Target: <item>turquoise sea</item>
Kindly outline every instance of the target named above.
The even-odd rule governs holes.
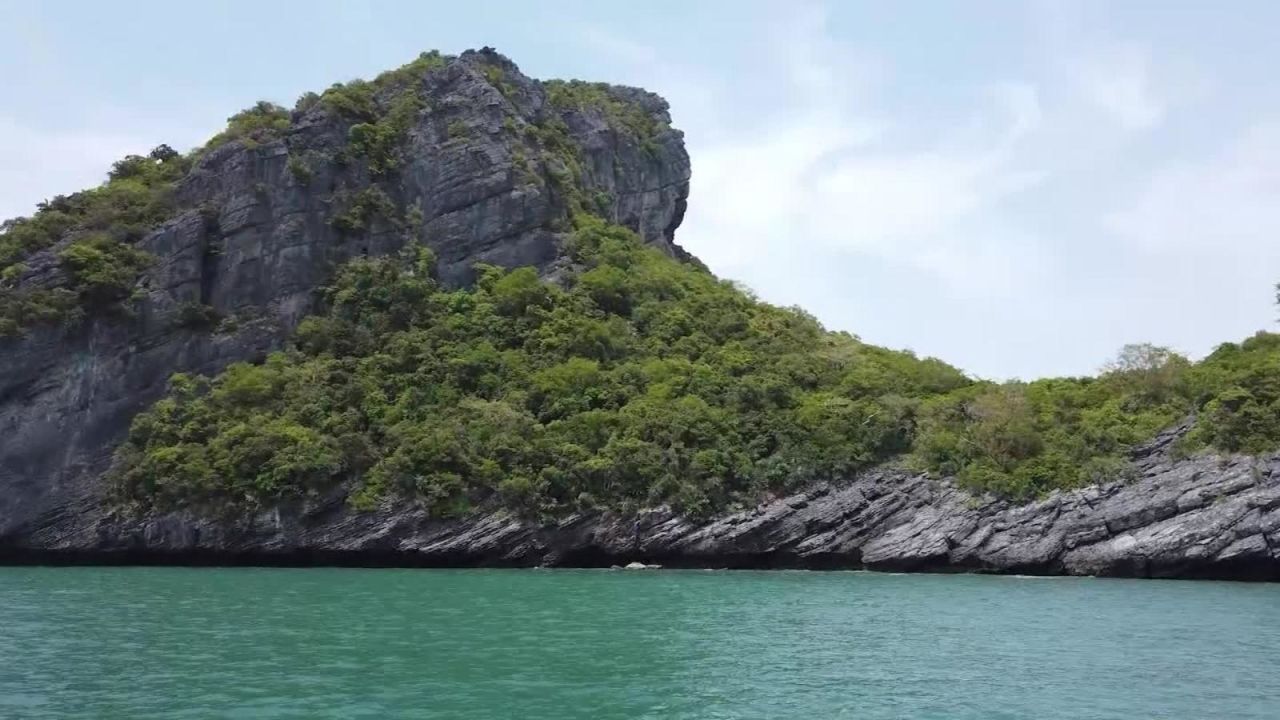
[[[935,718],[940,720],[1156,718],[1273,720],[1280,717],[1280,586],[1235,583],[791,572],[102,568],[0,568],[0,718],[859,718]]]

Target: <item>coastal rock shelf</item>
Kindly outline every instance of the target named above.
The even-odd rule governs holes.
[[[282,507],[252,516],[216,521],[181,512],[131,520],[104,516],[91,523],[66,525],[66,515],[55,514],[1,551],[4,560],[53,562],[467,567],[607,567],[639,562],[678,568],[790,568],[944,572],[964,571],[1027,574],[1280,580],[1280,459],[1204,457],[1174,462],[1158,454],[1144,461],[1143,476],[1135,482],[1096,486],[1021,505],[975,498],[946,484],[890,469],[868,473],[846,484],[830,484],[701,523],[662,508],[637,514],[582,514],[545,524],[497,512],[453,520],[429,519],[420,509],[354,513],[340,501]]]

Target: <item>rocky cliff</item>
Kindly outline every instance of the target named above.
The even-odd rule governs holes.
[[[888,468],[829,483],[743,511],[699,521],[662,508],[628,516],[602,511],[539,522],[496,510],[450,520],[434,519],[412,504],[370,512],[353,512],[341,492],[248,515],[207,516],[178,511],[137,517],[118,513],[106,502],[103,475],[133,416],[159,398],[173,372],[214,373],[234,361],[258,359],[284,343],[338,263],[360,255],[384,255],[416,240],[435,250],[444,282],[466,284],[474,262],[536,267],[553,277],[564,262],[561,247],[574,203],[583,203],[675,257],[689,259],[673,242],[688,192],[689,161],[661,98],[630,88],[602,88],[604,104],[552,104],[547,85],[525,77],[500,54],[481,50],[450,59],[419,79],[424,103],[405,133],[402,163],[388,175],[367,159],[344,155],[353,123],[317,106],[295,109],[285,134],[259,142],[233,141],[207,150],[177,188],[182,211],[139,243],[157,260],[143,275],[131,319],[96,318],[71,328],[42,328],[0,343],[0,561],[399,565],[604,566],[635,560],[690,567],[788,567],[1280,579],[1280,458],[1205,456],[1175,461],[1167,451],[1172,433],[1138,452],[1139,479],[1062,493],[1022,506],[968,495],[949,484]],[[387,203],[355,234],[334,221],[373,187]],[[33,257],[23,283],[57,283],[56,246]],[[210,330],[181,322],[182,310],[195,305],[232,320]],[[546,154],[547,127],[556,127],[559,147],[573,156],[568,164]],[[320,157],[298,173],[297,160]]]
[[[474,263],[535,267],[554,273],[572,202],[555,176],[568,170],[554,157],[545,159],[534,133],[553,124],[572,146],[576,184],[597,212],[638,232],[648,242],[681,256],[671,237],[682,219],[688,190],[689,163],[680,132],[670,129],[665,100],[632,88],[609,88],[604,106],[557,108],[548,103],[546,85],[526,77],[505,57],[489,50],[465,53],[420,78],[424,109],[407,131],[402,164],[390,179],[380,179],[360,157],[340,161],[353,123],[319,106],[294,113],[285,136],[261,142],[231,142],[206,152],[176,190],[184,212],[145,237],[139,246],[157,259],[142,277],[133,320],[98,319],[72,329],[38,328],[19,339],[0,339],[0,537],[14,543],[36,527],[80,522],[101,505],[101,475],[135,414],[158,399],[173,372],[213,373],[235,361],[259,359],[282,344],[297,322],[313,308],[316,290],[328,280],[335,265],[354,256],[392,253],[413,238],[436,251],[442,281],[465,283]],[[394,204],[394,216],[372,215],[364,233],[347,233],[333,220],[370,187],[377,187]],[[57,283],[56,246],[28,260],[27,284]],[[233,320],[214,332],[181,324],[181,310],[196,304]],[[620,123],[614,105],[651,120],[653,131],[643,139]],[[302,178],[288,167],[290,158],[317,158]]]

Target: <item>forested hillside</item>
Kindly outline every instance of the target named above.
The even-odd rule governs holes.
[[[1132,449],[1188,417],[1195,421],[1176,451],[1264,452],[1280,444],[1280,336],[1266,333],[1221,348],[1197,364],[1159,347],[1132,345],[1096,377],[995,383],[972,378],[942,361],[870,345],[846,333],[829,332],[802,309],[774,307],[711,273],[667,241],[683,211],[683,196],[666,196],[680,181],[629,191],[630,172],[646,187],[684,155],[661,101],[640,91],[593,84],[529,81],[497,54],[485,50],[459,60],[432,53],[370,82],[356,81],[303,96],[291,112],[266,101],[231,117],[225,131],[185,156],[166,147],[118,161],[101,187],[47,201],[34,216],[7,221],[0,237],[0,334],[12,343],[59,328],[70,337],[88,327],[127,327],[138,315],[185,344],[236,336],[266,311],[215,285],[254,263],[262,245],[278,244],[275,268],[289,274],[289,237],[324,245],[332,268],[307,317],[264,362],[233,362],[218,374],[178,373],[168,380],[168,394],[138,416],[110,466],[111,501],[136,509],[253,507],[340,491],[354,509],[418,499],[439,516],[499,503],[538,516],[592,508],[634,509],[667,503],[694,517],[890,463],[957,480],[966,489],[1017,499],[1127,476]],[[179,303],[152,288],[153,246],[183,217],[204,236],[198,292]],[[494,185],[452,198],[453,184],[426,185],[440,166]],[[279,221],[274,233],[235,255],[227,249],[234,234]],[[321,221],[301,228],[284,209],[299,203]],[[270,296],[272,278],[256,270],[250,290]],[[647,239],[622,226],[648,224],[656,206],[661,212]],[[506,227],[488,223],[496,212],[527,238],[517,245]],[[460,209],[495,198],[508,203],[463,215]],[[468,233],[479,226],[492,238],[473,247]],[[471,167],[480,161],[497,163],[486,175]],[[451,253],[447,279],[437,253]]]
[[[475,287],[449,290],[436,283],[431,251],[414,245],[397,256],[352,261],[325,292],[328,313],[303,322],[291,347],[259,365],[237,364],[215,379],[175,375],[170,396],[137,419],[119,461],[122,497],[151,505],[262,503],[350,484],[352,504],[369,509],[384,500],[415,496],[441,514],[460,513],[494,498],[524,511],[549,512],[598,507],[638,508],[668,502],[693,515],[739,506],[819,480],[839,479],[879,463],[899,461],[940,476],[954,475],[968,489],[1021,498],[1126,476],[1130,449],[1193,412],[1199,418],[1178,449],[1261,452],[1280,440],[1280,335],[1266,334],[1223,347],[1199,364],[1152,346],[1130,346],[1099,377],[998,384],[973,380],[941,361],[865,344],[849,334],[828,332],[804,310],[771,306],[711,274],[646,247],[629,231],[582,214],[566,252],[573,266],[554,283],[529,270],[481,267]]]

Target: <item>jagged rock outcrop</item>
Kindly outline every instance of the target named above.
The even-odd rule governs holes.
[[[639,562],[674,567],[779,567],[1280,579],[1280,456],[1172,459],[1168,434],[1137,453],[1140,478],[1053,495],[1028,505],[972,496],[946,483],[887,467],[712,519],[692,519],[662,507],[637,514],[593,513],[540,522],[495,508],[458,519],[433,519],[412,503],[368,513],[351,510],[341,489],[322,499],[284,505],[250,515],[204,516],[182,511],[135,517],[116,512],[104,499],[103,474],[133,415],[159,398],[172,372],[214,373],[233,361],[257,359],[282,346],[337,263],[358,255],[390,253],[414,238],[435,249],[446,282],[466,283],[473,262],[534,266],[554,276],[572,200],[554,180],[555,168],[527,161],[539,151],[526,130],[552,118],[563,124],[580,160],[578,181],[597,210],[677,257],[686,257],[672,240],[685,208],[690,166],[678,131],[668,129],[665,102],[638,89],[612,88],[609,95],[654,120],[658,133],[641,143],[606,110],[552,108],[544,85],[523,76],[496,52],[468,52],[421,80],[428,105],[407,133],[405,161],[390,178],[374,178],[360,159],[313,163],[304,178],[289,168],[290,158],[334,158],[347,142],[350,123],[317,108],[295,111],[287,136],[252,146],[236,141],[206,153],[178,190],[185,212],[146,237],[141,246],[159,259],[141,280],[144,293],[129,321],[98,319],[72,330],[41,329],[19,340],[0,341],[0,562],[135,562],[464,566],[611,566]],[[376,184],[410,221],[375,216],[359,234],[340,231],[332,222],[354,194]],[[194,303],[238,320],[213,331],[183,326],[180,311]],[[34,283],[55,273],[52,249],[30,260]]]
[[[4,548],[9,560],[115,562],[391,565],[443,567],[462,566],[611,566],[639,562],[675,567],[856,569],[1280,580],[1280,455],[1264,459],[1204,457],[1174,462],[1163,455],[1143,460],[1141,479],[1062,493],[1025,505],[975,498],[947,484],[896,470],[871,471],[847,483],[827,484],[744,511],[705,521],[692,520],[662,508],[634,515],[582,514],[545,524],[496,511],[454,520],[430,519],[421,509],[405,507],[372,513],[353,513],[338,495],[325,502],[276,508],[251,517],[211,519],[180,512],[142,519],[105,518],[70,533],[56,524],[28,536],[29,545]]]
[[[542,83],[525,77],[503,56],[487,50],[467,52],[419,80],[426,108],[408,131],[403,164],[392,177],[375,182],[396,207],[397,217],[372,216],[365,232],[345,233],[332,222],[350,200],[376,181],[361,158],[337,159],[347,145],[350,122],[320,107],[295,112],[287,136],[259,144],[234,142],[209,150],[178,188],[179,205],[190,209],[148,235],[139,245],[157,259],[140,283],[145,296],[135,304],[133,321],[97,320],[72,330],[43,328],[19,339],[0,339],[0,543],[39,528],[101,514],[102,474],[134,415],[159,398],[173,372],[213,373],[235,361],[258,359],[281,346],[299,320],[315,307],[315,291],[327,281],[335,265],[354,256],[388,254],[414,238],[435,250],[444,282],[464,283],[476,262],[554,270],[569,217],[569,201],[553,176],[559,169],[538,161],[540,149],[533,131],[553,120],[564,124],[582,175],[576,181],[597,212],[638,232],[648,242],[681,257],[672,237],[683,216],[688,189],[689,163],[680,132],[670,129],[666,103],[655,95],[633,88],[609,88],[615,100],[653,119],[654,135],[639,141],[602,108],[553,108]],[[239,320],[214,332],[181,326],[181,309],[194,303]],[[58,246],[28,259],[30,283],[53,282]],[[309,163],[308,177],[298,177],[288,166],[291,156]]]

